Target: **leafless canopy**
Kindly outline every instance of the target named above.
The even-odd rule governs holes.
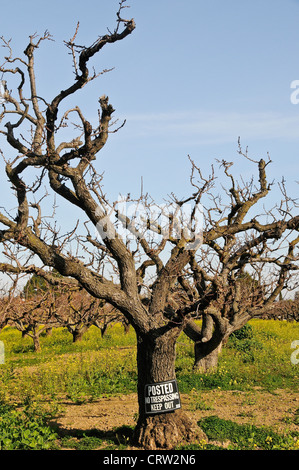
[[[284,180],[280,185],[282,200],[273,208],[264,209],[262,203],[273,188],[266,175],[271,162],[252,158],[239,146],[239,155],[258,172],[251,181],[237,181],[231,162],[220,161],[217,171],[212,166],[210,175],[206,176],[191,158],[191,194],[182,200],[173,193],[162,207],[155,204],[147,193],[133,201],[129,195],[124,201],[109,203],[103,189],[102,176],[96,167],[96,156],[106,144],[109,134],[117,130],[112,119],[114,109],[106,95],[99,97],[98,123],[92,124],[75,103],[71,108],[65,110],[66,100],[74,100],[79,90],[104,72],[89,71],[90,62],[107,45],[123,40],[135,30],[134,19],[123,20],[125,0],[121,0],[115,30],[97,38],[89,47],[77,45],[78,25],[73,36],[66,44],[73,60],[74,76],[72,82],[51,99],[45,99],[38,94],[35,70],[35,51],[52,36],[47,32],[41,37],[31,36],[22,58],[14,57],[10,41],[1,38],[7,54],[0,70],[6,80],[18,77],[18,85],[12,90],[7,86],[2,98],[1,133],[4,143],[2,147],[6,173],[17,200],[17,213],[12,215],[6,206],[0,213],[0,241],[3,247],[3,260],[0,264],[0,271],[15,275],[36,273],[52,284],[83,288],[94,297],[104,301],[120,311],[137,332],[137,354],[139,417],[136,429],[136,441],[154,449],[155,437],[161,446],[161,436],[165,436],[165,447],[177,445],[171,438],[181,439],[192,426],[187,418],[175,413],[148,419],[144,409],[144,392],[146,384],[172,380],[175,376],[175,343],[183,329],[196,343],[205,345],[204,353],[208,354],[219,345],[229,332],[270,306],[282,291],[296,286],[294,274],[298,271],[299,216],[295,214],[298,203],[288,197]],[[46,198],[42,187],[47,187],[47,193],[55,195],[53,212],[62,200],[80,214],[79,221],[62,235],[53,215],[43,211]],[[61,138],[71,116],[75,121],[74,137],[70,140]],[[193,317],[203,315],[203,328],[199,335]],[[207,334],[208,320],[212,320],[214,332]],[[133,204],[134,212],[122,210],[123,205]],[[15,156],[7,158],[6,148]],[[63,277],[53,276],[53,268]]]
[[[283,288],[289,287],[290,275],[299,267],[297,254],[299,217],[292,214],[294,206],[282,188],[284,204],[262,216],[255,214],[248,220],[248,214],[272,189],[266,178],[266,168],[271,161],[257,160],[259,184],[255,187],[254,180],[240,185],[230,172],[231,162],[219,162],[230,184],[224,195],[230,196],[226,205],[214,191],[216,178],[214,168],[208,177],[204,177],[196,164],[190,158],[192,195],[184,200],[178,200],[173,193],[168,205],[174,204],[175,210],[167,213],[167,231],[151,214],[153,204],[148,195],[143,195],[137,200],[150,215],[141,227],[134,218],[121,214],[115,204],[109,204],[102,189],[102,176],[96,172],[93,163],[107,141],[111,128],[114,109],[105,95],[99,98],[99,121],[95,127],[86,119],[78,106],[59,112],[66,98],[71,96],[101,74],[89,71],[89,61],[107,45],[122,40],[131,34],[135,27],[134,20],[125,20],[121,17],[125,3],[121,1],[115,30],[99,38],[89,47],[76,45],[79,24],[74,35],[66,44],[73,58],[74,81],[49,102],[39,96],[36,83],[34,57],[36,49],[52,36],[46,31],[42,37],[32,36],[22,58],[14,57],[10,42],[2,38],[7,54],[0,70],[7,78],[12,74],[20,77],[16,91],[5,90],[1,120],[5,123],[1,133],[15,153],[15,159],[6,161],[6,172],[18,202],[17,216],[12,218],[4,209],[0,215],[0,221],[4,228],[1,232],[1,241],[8,259],[0,267],[4,273],[37,272],[53,282],[59,282],[46,267],[55,268],[65,277],[64,282],[78,283],[95,296],[105,300],[120,309],[139,331],[149,331],[153,324],[157,326],[174,321],[180,323],[188,315],[200,312],[212,305],[219,310],[238,311],[244,303],[239,281],[248,267],[250,274],[263,288],[263,297],[249,307],[255,309],[273,301]],[[56,227],[42,217],[41,206],[44,196],[35,199],[47,176],[49,189],[87,216],[87,236],[78,236],[78,224],[64,237],[60,236]],[[179,210],[191,203],[190,222],[195,221],[195,211],[200,205],[203,209],[203,225],[200,235],[200,243],[194,243],[195,231],[187,233],[182,228],[178,237],[179,219],[174,211]],[[76,115],[78,136],[69,141],[60,141],[59,136],[71,114]],[[134,246],[122,237],[116,229],[121,226],[133,235]],[[34,168],[38,177],[30,185],[24,180],[28,168]],[[84,259],[70,251],[69,246],[75,239]],[[29,253],[27,258],[16,256],[14,246]],[[276,269],[270,269],[268,278],[272,282],[266,282],[262,271],[270,266]],[[90,227],[96,227],[103,237],[94,237],[95,230]],[[174,299],[180,285],[180,302]],[[249,160],[248,152],[243,153],[240,145],[239,153]],[[39,267],[32,262],[34,256],[40,260]],[[112,223],[110,214],[117,217],[117,224]],[[23,137],[29,128],[30,140]],[[169,255],[165,262],[163,252]],[[29,91],[29,96],[25,96],[25,89]]]

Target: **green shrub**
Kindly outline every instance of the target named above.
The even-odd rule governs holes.
[[[253,338],[254,334],[254,331],[252,325],[251,325],[248,323],[238,330],[234,331],[230,336],[230,338],[235,338],[240,340],[249,339]]]
[[[28,407],[23,410],[19,410],[12,405],[2,404],[0,407],[0,450],[34,450],[49,449],[57,435],[47,426],[44,417]]]
[[[254,330],[251,324],[245,324],[241,329],[234,332],[230,335],[228,343],[228,347],[233,348],[242,353],[242,363],[254,363],[256,355],[255,352],[263,349],[263,345],[255,336]]]

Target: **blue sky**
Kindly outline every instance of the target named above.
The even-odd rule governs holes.
[[[128,0],[124,16],[135,18],[137,27],[133,34],[120,43],[109,46],[92,62],[97,71],[115,66],[113,71],[100,77],[65,104],[70,107],[79,105],[87,118],[96,124],[98,97],[107,93],[116,111],[114,117],[127,120],[126,125],[116,134],[111,134],[109,142],[99,156],[96,165],[99,172],[105,171],[104,181],[106,194],[115,199],[121,194],[139,195],[141,176],[144,188],[157,199],[162,199],[173,191],[180,196],[187,196],[190,190],[188,154],[208,175],[211,163],[223,158],[235,162],[235,172],[249,177],[256,169],[248,162],[241,159],[237,152],[237,143],[239,135],[244,148],[248,146],[250,156],[255,159],[270,155],[273,162],[269,169],[269,180],[286,178],[292,195],[296,197],[299,163],[299,106],[291,103],[291,82],[299,79],[299,1],[291,0],[204,0]],[[29,35],[49,30],[56,42],[44,42],[36,55],[39,94],[49,99],[73,81],[71,58],[62,42],[72,37],[78,20],[80,24],[77,42],[88,46],[98,37],[114,27],[118,0],[59,1],[12,0],[1,4],[0,35],[12,39],[12,47],[21,55],[27,44]],[[0,188],[0,196],[3,202],[7,197],[7,192]],[[0,148],[6,148],[1,140]]]

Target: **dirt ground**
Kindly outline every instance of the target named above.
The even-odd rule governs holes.
[[[295,430],[299,428],[292,422],[299,407],[299,394],[278,389],[275,393],[269,393],[257,389],[249,392],[214,390],[200,393],[200,409],[196,409],[193,395],[181,395],[182,408],[192,419],[197,420],[206,416],[216,415],[220,418],[231,420],[238,423],[248,423],[260,426],[270,426],[274,431],[281,432]],[[65,402],[61,416],[54,421],[62,434],[73,435],[79,432],[95,429],[104,433],[112,432],[116,428],[126,425],[132,426],[136,425],[137,403],[137,394],[132,394],[124,396],[102,398],[92,403],[78,405]]]

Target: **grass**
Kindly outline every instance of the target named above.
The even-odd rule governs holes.
[[[0,337],[5,345],[5,364],[1,366],[0,393],[13,396],[15,400],[22,399],[27,396],[49,396],[53,399],[64,396],[78,403],[91,400],[105,395],[122,393],[124,389],[128,393],[136,390],[136,375],[134,333],[125,336],[121,327],[118,325],[113,328],[113,335],[109,334],[102,339],[98,328],[91,328],[80,343],[72,343],[71,335],[64,329],[55,329],[51,337],[45,337],[41,339],[42,349],[41,353],[35,353],[29,338],[22,338],[18,331],[10,328],[4,330]]]
[[[210,444],[204,440],[190,445],[177,447],[180,450],[253,450],[299,450],[299,433],[292,433],[280,434],[267,427],[259,427],[249,424],[238,424],[232,421],[222,419],[216,416],[209,416],[199,421],[198,424],[205,433],[209,440],[216,442],[216,444]]]
[[[57,413],[57,403],[66,398],[77,404],[89,402],[105,396],[136,392],[137,373],[136,368],[136,339],[133,329],[126,335],[120,325],[114,325],[102,339],[99,329],[93,327],[84,335],[81,343],[72,343],[72,336],[63,328],[54,329],[52,335],[41,337],[41,353],[34,352],[31,338],[21,338],[21,333],[7,326],[0,334],[0,339],[5,344],[5,364],[0,364],[0,437],[1,448],[54,448],[53,431],[45,425],[50,414]],[[267,320],[253,320],[244,328],[231,337],[221,353],[218,369],[214,372],[207,374],[194,373],[192,369],[193,363],[193,344],[184,334],[178,340],[176,366],[179,389],[182,394],[190,394],[190,410],[209,410],[213,415],[213,407],[204,402],[200,396],[199,391],[212,389],[250,391],[257,386],[261,389],[273,392],[277,389],[297,391],[299,366],[291,363],[291,343],[299,338],[299,324]],[[270,432],[249,427],[241,428],[235,423],[222,421],[216,417],[210,416],[200,423],[209,438],[218,441],[229,440],[232,449],[265,448],[293,448],[295,436],[277,436]],[[125,448],[132,429],[122,429],[106,435],[100,435],[95,431],[77,436],[57,436],[58,448]],[[210,449],[212,445],[203,442],[195,444],[196,449]],[[52,409],[42,407],[45,401],[52,402]],[[293,423],[298,424],[298,416],[294,416]],[[15,436],[9,432],[14,427]]]
[[[209,439],[220,441],[229,441],[230,443],[228,447],[231,450],[280,450],[284,449],[289,450],[299,450],[299,433],[290,433],[286,435],[276,433],[271,428],[263,427],[259,427],[249,424],[238,424],[229,420],[220,419],[218,416],[209,416],[199,421],[198,424],[205,433]]]

